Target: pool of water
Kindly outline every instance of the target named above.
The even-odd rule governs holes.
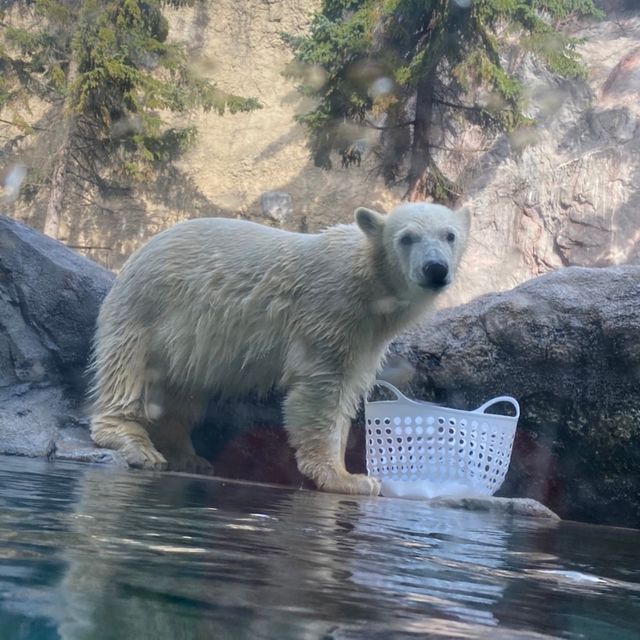
[[[339,639],[436,638],[561,638],[640,639],[640,532],[429,507],[414,501],[337,496],[175,475],[134,472],[99,467],[0,457],[0,640],[84,639],[89,640]]]

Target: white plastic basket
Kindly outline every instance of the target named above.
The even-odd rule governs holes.
[[[509,466],[520,408],[518,402],[512,397],[502,396],[491,399],[474,411],[465,411],[448,408],[432,403],[415,401],[406,397],[392,385],[384,381],[376,381],[376,385],[382,386],[393,393],[397,399],[371,402],[365,398],[366,446],[367,473],[381,481],[383,495],[411,495],[410,482],[420,481],[429,487],[423,497],[470,494],[493,495],[502,485]],[[486,414],[486,410],[500,402],[508,402],[515,408],[516,416]]]

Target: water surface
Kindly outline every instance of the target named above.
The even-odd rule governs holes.
[[[356,498],[217,481],[212,479],[119,470],[0,456],[0,640],[164,640],[275,639],[500,638],[640,639],[640,532],[430,507],[418,502],[388,499]]]

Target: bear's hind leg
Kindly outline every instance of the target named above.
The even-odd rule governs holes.
[[[151,437],[168,462],[168,468],[173,471],[211,475],[213,474],[213,466],[205,459],[195,453],[191,439],[191,432],[195,424],[202,416],[204,404],[191,397],[184,400],[173,397],[171,404],[171,408],[154,422],[151,428]]]
[[[154,446],[145,427],[135,418],[122,415],[107,415],[96,415],[92,420],[91,427],[91,436],[95,443],[99,446],[116,450],[121,452],[130,466],[155,469],[163,469],[167,467],[167,462],[163,455]]]
[[[296,460],[300,472],[314,481],[317,487],[324,491],[347,494],[378,495],[380,490],[379,481],[363,474],[352,474],[347,471],[344,461],[344,451],[350,423],[350,417],[341,404],[344,400],[340,387],[303,383],[299,383],[290,390],[285,401],[285,419],[289,440],[296,452]]]

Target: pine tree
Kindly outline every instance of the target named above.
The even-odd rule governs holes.
[[[146,177],[157,165],[171,162],[195,139],[196,131],[193,127],[169,128],[163,119],[162,112],[184,113],[193,109],[214,110],[220,113],[252,110],[260,107],[259,101],[226,93],[191,72],[184,46],[167,42],[168,24],[162,12],[162,3],[157,0],[2,0],[0,19],[2,24],[12,12],[20,14],[28,26],[4,25],[0,47],[0,119],[13,125],[17,136],[29,136],[36,132],[28,119],[29,101],[37,98],[50,106],[49,125],[44,133],[51,150],[41,168],[41,176],[31,176],[31,190],[48,189],[45,232],[56,237],[63,208],[68,197],[86,198],[88,193],[124,188]],[[172,4],[186,4],[176,0]]]
[[[302,80],[300,91],[319,100],[316,108],[298,118],[307,128],[315,164],[330,170],[334,151],[342,155],[342,166],[359,163],[371,129],[380,133],[375,148],[376,170],[390,186],[404,180],[407,185],[406,197],[413,200],[429,197],[446,202],[456,198],[458,186],[444,174],[437,161],[438,125],[458,119],[482,126],[485,131],[512,130],[532,123],[523,114],[523,87],[517,77],[506,67],[504,54],[508,45],[534,57],[553,73],[572,78],[585,74],[576,47],[577,41],[558,30],[559,22],[575,17],[598,17],[600,13],[591,0],[326,0],[312,22],[309,36],[296,38],[285,36],[295,52],[296,63],[289,73]]]

